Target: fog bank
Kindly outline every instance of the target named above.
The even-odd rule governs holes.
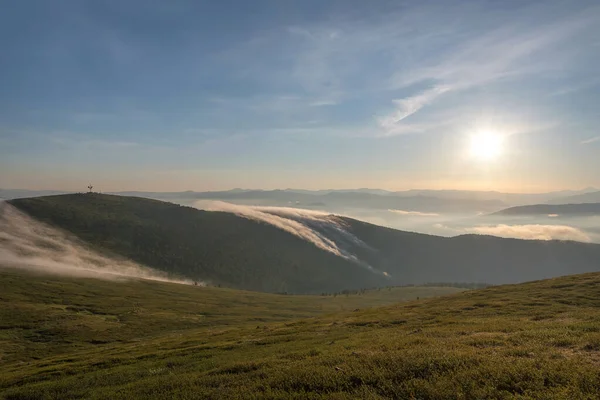
[[[131,278],[136,278],[178,283],[191,284],[191,281],[171,279],[165,274],[127,260],[121,260],[101,255],[89,249],[75,238],[67,234],[35,220],[21,212],[6,202],[0,202],[0,268],[13,268],[78,277],[88,277],[113,280],[121,280]]]
[[[254,206],[237,205],[221,201],[202,200],[194,203],[196,208],[208,211],[216,211],[229,212],[239,216],[272,225],[307,241],[319,248],[356,263],[375,273],[387,276],[389,275],[376,269],[356,256],[353,249],[360,248],[366,251],[375,252],[377,251],[346,230],[344,221],[337,216],[326,212],[286,207]]]

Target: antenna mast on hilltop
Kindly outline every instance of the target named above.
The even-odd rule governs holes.
[[[90,184],[87,188],[89,189],[89,193],[92,193],[93,186]]]

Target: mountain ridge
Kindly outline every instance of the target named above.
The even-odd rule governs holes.
[[[581,216],[600,215],[600,203],[573,203],[571,204],[541,204],[512,207],[490,214],[491,215],[499,216],[520,215],[537,215],[560,216]]]
[[[596,203],[600,203],[600,191],[593,191],[595,192],[585,193],[579,194],[562,198],[549,200],[547,203],[552,204],[567,204],[565,203],[573,204]]]
[[[263,212],[251,209],[250,214],[242,215],[232,212],[210,212],[151,199],[95,194],[75,194],[15,200],[8,202],[35,219],[72,233],[83,241],[104,251],[110,251],[149,267],[168,273],[235,288],[272,292],[317,293],[369,287],[436,282],[514,283],[569,274],[597,271],[600,267],[600,245],[566,241],[545,241],[510,239],[478,235],[463,235],[449,238],[396,230],[345,217],[308,213],[293,209],[273,209]]]
[[[87,243],[103,251],[110,251],[144,265],[167,273],[235,288],[272,292],[310,292],[337,291],[384,284],[385,279],[352,262],[317,248],[311,244],[293,235],[284,234],[276,227],[223,212],[208,212],[156,200],[97,194],[76,194],[14,200],[8,202],[23,212],[40,221],[68,231]],[[345,274],[345,280],[340,285],[335,277]],[[321,265],[328,265],[327,269],[319,271]]]
[[[294,196],[308,196],[309,200],[303,199],[304,202],[317,202],[322,198],[332,194],[336,197],[351,197],[355,195],[371,195],[377,198],[399,199],[429,197],[444,200],[481,201],[484,206],[488,200],[504,203],[505,207],[510,206],[527,205],[548,202],[567,202],[562,200],[574,196],[580,196],[595,195],[598,189],[589,187],[579,190],[570,190],[536,193],[508,193],[496,191],[455,190],[414,189],[398,191],[368,188],[311,190],[290,188],[272,190],[235,188],[230,190],[218,191],[195,191],[191,190],[168,192],[136,191],[126,191],[106,192],[110,194],[125,195],[161,199],[169,199],[180,198],[185,199],[206,198],[225,199],[250,197],[255,199],[262,198],[268,199],[272,196],[283,201],[295,202]],[[0,188],[0,198],[10,199],[48,195],[74,193],[69,191],[49,190],[5,189]],[[496,206],[503,206],[497,202]]]

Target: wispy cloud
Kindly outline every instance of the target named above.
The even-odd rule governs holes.
[[[598,14],[596,9],[589,15],[579,14],[545,26],[528,27],[526,23],[517,21],[506,26],[487,32],[478,38],[456,43],[438,60],[427,65],[419,65],[415,68],[403,68],[394,75],[390,83],[391,87],[400,89],[427,82],[436,83],[416,94],[412,94],[404,98],[392,100],[397,110],[378,120],[381,127],[391,133],[404,133],[398,126],[404,124],[403,120],[428,105],[433,103],[441,96],[450,92],[461,91],[507,79],[514,79],[527,75],[537,77],[547,71],[558,71],[568,63],[557,49],[565,40],[590,26],[595,20],[594,14]]]
[[[321,249],[351,261],[377,274],[382,274],[353,254],[349,246],[357,246],[372,251],[371,247],[346,230],[344,222],[338,217],[325,212],[284,207],[246,206],[233,204],[221,201],[197,201],[194,206],[203,210],[229,212],[253,220],[267,223],[302,239]]]
[[[439,214],[435,213],[429,213],[414,211],[409,211],[393,209],[389,209],[388,211],[397,214],[407,216],[431,217],[439,216]]]
[[[542,225],[538,224],[516,225],[498,224],[500,225],[485,225],[469,227],[453,227],[439,223],[433,225],[436,230],[443,231],[452,235],[463,234],[474,234],[488,235],[509,238],[532,240],[570,240],[584,242],[593,242],[592,238],[582,230],[571,226],[563,225]]]
[[[582,175],[569,151],[564,154],[569,167],[557,172],[547,162],[561,142],[555,138],[572,133],[575,145],[597,143],[593,128],[598,121],[591,104],[597,103],[599,93],[589,86],[597,76],[600,5],[597,0],[566,1],[562,0],[509,1],[471,0],[456,2],[438,0],[422,2],[334,2],[300,3],[292,13],[282,13],[277,7],[261,6],[250,17],[241,11],[215,5],[212,15],[229,17],[236,29],[216,24],[198,24],[200,9],[179,5],[176,13],[163,12],[163,6],[154,5],[145,10],[153,18],[141,18],[133,27],[117,15],[103,16],[86,7],[48,8],[48,13],[32,13],[53,33],[41,39],[32,34],[18,35],[9,47],[4,102],[3,123],[16,128],[34,127],[57,137],[57,141],[30,141],[22,135],[0,132],[0,159],[13,165],[55,164],[76,172],[74,165],[117,167],[120,163],[138,168],[167,163],[173,169],[240,168],[241,175],[269,166],[281,173],[293,169],[307,183],[314,165],[324,165],[348,181],[368,180],[367,175],[402,171],[402,179],[380,181],[386,185],[436,185],[437,178],[449,184],[497,188],[498,179],[517,181],[545,182],[552,174],[551,187],[567,183],[571,177],[593,181],[593,175]],[[528,131],[556,118],[577,130],[543,129],[549,139],[542,144],[535,138],[516,138],[506,146],[505,156],[486,171],[463,164],[462,136],[483,128],[479,121],[496,118],[489,126],[500,133]],[[25,70],[19,69],[23,47],[41,58]],[[421,138],[366,140],[418,133]],[[360,176],[347,172],[349,158],[353,169],[364,171]],[[151,34],[159,21],[162,34]],[[22,29],[36,29],[37,19]],[[286,158],[291,148],[300,155]],[[122,11],[136,13],[131,4]],[[439,138],[425,137],[429,133],[440,133]],[[57,131],[75,132],[72,138]],[[90,64],[78,62],[92,57]]]
[[[79,244],[77,239],[46,225],[34,220],[6,203],[0,201],[0,268],[11,267],[62,275],[113,280],[121,280],[129,278],[139,278],[180,283],[192,283],[187,281],[169,279],[165,273],[142,266],[129,260],[110,258],[96,253]]]
[[[503,237],[525,239],[546,240],[571,240],[583,242],[591,242],[591,238],[586,233],[579,229],[570,226],[560,225],[506,225],[503,224],[494,226],[480,226],[469,229],[475,233],[484,234]]]
[[[588,139],[582,141],[581,144],[588,144],[600,141],[600,136],[596,136],[598,137],[595,137]]]
[[[600,78],[593,78],[591,79],[585,80],[579,83],[571,84],[560,89],[551,94],[551,96],[562,96],[574,93],[583,90],[594,88],[600,84]]]
[[[492,11],[478,3],[464,2],[459,5],[439,2],[434,4],[406,6],[399,12],[382,13],[372,18],[355,18],[345,15],[314,23],[299,24],[268,31],[227,52],[232,63],[244,65],[244,77],[259,80],[262,88],[289,89],[308,100],[263,102],[249,102],[259,109],[278,112],[277,116],[294,114],[295,118],[307,119],[298,110],[308,106],[312,112],[321,112],[332,104],[343,107],[349,102],[360,101],[361,107],[370,110],[374,118],[360,122],[369,128],[370,135],[380,137],[422,132],[443,128],[430,117],[417,121],[410,117],[457,93],[509,79],[528,77],[538,79],[546,72],[562,71],[574,62],[573,52],[581,51],[582,46],[563,46],[573,37],[590,26],[598,17],[598,7],[573,7],[560,12],[544,3],[524,4],[514,9],[500,7]],[[454,109],[465,104],[465,99],[454,102],[446,101],[445,108]],[[272,57],[255,56],[267,53]],[[272,56],[276,52],[275,63]]]
[[[392,100],[397,109],[391,114],[379,119],[379,123],[385,130],[392,130],[400,122],[411,115],[417,112],[422,108],[433,101],[441,95],[451,90],[451,87],[447,85],[442,85],[431,88],[416,95],[402,99]]]
[[[313,107],[328,106],[332,106],[338,104],[338,102],[334,100],[330,100],[324,99],[322,100],[316,100],[309,103],[309,105]]]

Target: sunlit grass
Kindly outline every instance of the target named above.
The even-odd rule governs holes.
[[[600,387],[600,274],[588,274],[525,284],[490,288],[445,297],[414,301],[376,308],[352,309],[346,301],[358,301],[360,296],[344,298],[314,298],[314,302],[337,302],[347,310],[314,318],[288,319],[286,308],[293,304],[309,307],[307,298],[256,294],[254,305],[233,291],[223,291],[223,302],[229,296],[230,306],[242,312],[237,316],[223,316],[211,326],[186,326],[187,321],[163,330],[157,314],[145,321],[138,340],[134,337],[92,345],[73,331],[47,344],[50,348],[63,339],[70,347],[34,360],[29,353],[26,361],[13,360],[4,364],[0,387],[10,399],[39,398],[300,398],[500,399],[511,398],[534,399],[594,399]],[[104,294],[104,288],[96,288],[95,297],[80,297],[90,306]],[[254,321],[257,312],[270,321]],[[258,298],[264,299],[262,312],[258,307]],[[281,317],[271,306],[277,304]],[[3,344],[11,341],[4,336]]]

